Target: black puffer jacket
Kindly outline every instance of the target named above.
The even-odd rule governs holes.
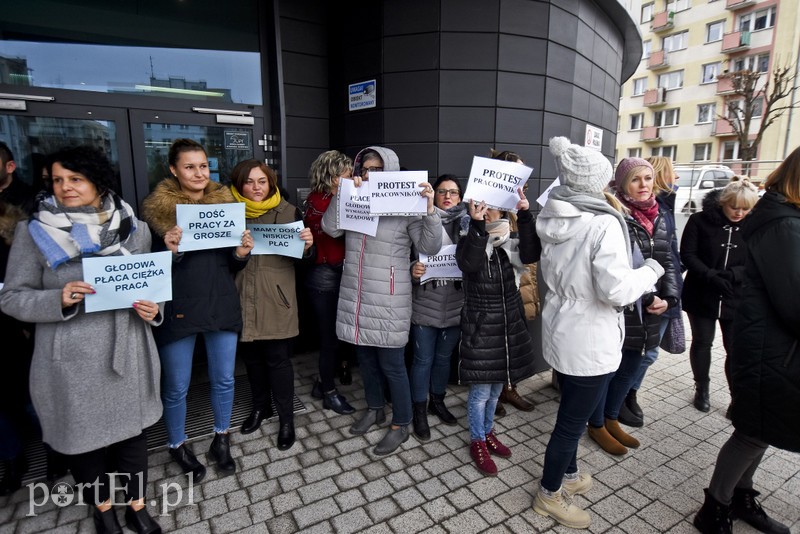
[[[489,238],[484,222],[470,219],[467,235],[460,237],[455,257],[462,272],[465,301],[461,314],[461,329],[462,337],[460,347],[459,384],[474,384],[497,383],[515,384],[533,374],[533,352],[525,318],[522,298],[517,286],[514,269],[505,250],[501,248],[492,248],[491,259],[487,257],[486,248]],[[518,239],[512,234],[509,243],[512,249],[518,247]],[[527,258],[521,257],[524,264]]]
[[[734,427],[745,434],[780,448],[800,453],[800,298],[800,209],[786,202],[782,195],[769,191],[759,201],[751,214],[747,218],[742,231],[746,244],[747,255],[741,302],[737,308],[734,323],[736,335],[729,360],[733,401],[732,418]]]
[[[643,351],[657,347],[659,343],[660,316],[647,313],[645,308],[652,303],[654,295],[668,302],[670,308],[675,307],[679,301],[680,295],[679,285],[677,279],[680,275],[676,270],[671,251],[671,239],[668,232],[664,211],[659,207],[659,213],[654,223],[654,234],[652,238],[645,228],[631,217],[625,217],[633,247],[637,245],[645,259],[653,258],[664,268],[665,274],[657,281],[655,293],[644,295],[642,299],[642,319],[636,306],[625,308],[625,338],[623,346],[623,350]]]
[[[733,223],[726,218],[719,203],[721,190],[715,190],[708,193],[703,201],[703,211],[693,214],[689,219],[683,233],[680,250],[682,262],[688,269],[682,294],[683,309],[688,313],[708,319],[732,319],[739,300],[746,256],[745,242],[741,230],[740,223]],[[722,299],[722,310],[720,314],[720,303]],[[726,250],[728,254],[726,264]]]

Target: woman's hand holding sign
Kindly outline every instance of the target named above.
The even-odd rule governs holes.
[[[426,267],[424,263],[418,261],[413,264],[411,271],[412,277],[418,280],[424,275],[426,271]]]
[[[311,229],[307,227],[302,230],[299,234],[300,239],[304,241],[304,251],[307,251],[313,244],[313,235]]]
[[[434,204],[434,192],[432,186],[427,182],[420,182],[419,187],[423,188],[421,192],[421,196],[426,197],[427,201],[427,213],[430,214],[435,213],[433,208]]]
[[[245,258],[252,250],[254,246],[254,240],[249,230],[245,230],[242,234],[241,246],[235,248],[235,255],[239,258]]]
[[[182,236],[182,230],[179,226],[175,226],[165,234],[164,239],[165,244],[170,251],[174,254],[178,254],[178,249]]]
[[[481,221],[485,219],[487,213],[489,208],[486,205],[484,201],[481,201],[479,205],[476,200],[470,200],[468,205],[471,218],[477,221]]]
[[[516,206],[517,211],[524,210],[529,210],[530,205],[524,193],[523,188],[518,188],[518,192],[520,199]]]

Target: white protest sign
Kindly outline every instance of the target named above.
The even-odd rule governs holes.
[[[431,280],[458,280],[462,279],[462,273],[458,267],[456,260],[456,249],[457,245],[445,245],[434,255],[429,256],[420,253],[418,260],[426,266],[426,270],[420,279],[423,284]]]
[[[182,230],[182,237],[178,248],[179,252],[198,250],[240,246],[243,233],[246,227],[244,203],[227,203],[225,204],[177,204],[176,209],[177,224]]]
[[[533,169],[519,163],[475,156],[464,196],[465,200],[484,201],[487,206],[501,210],[516,212],[516,206],[520,199],[517,190],[523,187],[532,173]]]
[[[370,187],[369,182],[364,182],[357,189],[351,179],[343,179],[339,182],[337,213],[338,229],[359,232],[371,236],[376,236],[379,217],[370,216]]]
[[[296,222],[285,224],[248,224],[247,227],[249,229],[254,240],[254,247],[251,252],[252,255],[281,255],[295,258],[299,258],[303,257],[305,242],[298,236],[305,226],[301,220]]]
[[[557,177],[554,181],[537,199],[537,203],[544,207],[546,203],[550,193],[552,189],[562,184],[560,182],[560,177]]]
[[[162,252],[122,256],[110,256],[86,258],[82,260],[84,281],[92,285],[96,292],[85,296],[85,306],[86,312],[131,308],[135,300],[147,300],[155,302],[163,302],[172,300],[172,280],[171,276],[172,254],[169,250]]]
[[[429,181],[427,171],[391,171],[387,172],[371,172],[369,177],[370,189],[370,215],[397,215],[401,216],[422,215],[427,214],[427,199],[421,195],[422,189],[418,184]]]

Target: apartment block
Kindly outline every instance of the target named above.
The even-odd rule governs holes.
[[[655,0],[632,2],[629,8],[634,19],[638,22],[643,42],[643,56],[635,73],[622,87],[616,152],[617,160],[630,156],[667,156],[677,163],[723,162],[736,167],[740,158],[738,141],[730,125],[724,118],[730,111],[729,103],[739,98],[733,91],[730,74],[745,70],[761,73],[757,87],[764,88],[774,67],[789,66],[796,72],[800,42],[800,3],[796,0]],[[758,160],[781,160],[800,143],[800,112],[794,110],[784,114],[766,130],[757,155]],[[762,119],[757,110],[750,128],[751,137],[755,136]],[[800,102],[800,94],[794,93],[778,105]]]

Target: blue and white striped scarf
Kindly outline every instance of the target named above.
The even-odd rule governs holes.
[[[70,208],[59,205],[53,195],[45,195],[38,198],[37,207],[28,226],[32,238],[44,256],[49,266],[53,269],[73,258],[91,256],[128,255],[131,254],[121,245],[136,229],[136,220],[132,208],[115,193],[110,191],[103,195],[100,210],[90,206]]]

